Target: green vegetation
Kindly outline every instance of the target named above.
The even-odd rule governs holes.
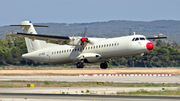
[[[180,94],[180,90],[171,90],[157,91],[151,91],[141,90],[137,90],[139,91],[131,92],[117,92],[117,94],[121,94],[130,95],[171,95],[175,96],[175,95],[179,96]]]
[[[91,92],[87,89],[86,92],[87,93]]]
[[[44,84],[50,84],[50,82],[48,81],[44,81]]]
[[[132,84],[126,83],[116,83],[106,82],[102,85],[98,85],[97,82],[73,82],[73,87],[106,87],[108,90],[108,87],[163,87],[161,88],[166,87],[180,87],[180,84],[178,83],[167,83],[164,85],[160,83],[130,83]],[[55,81],[33,81],[17,80],[13,80],[11,81],[6,81],[0,82],[0,88],[16,88],[27,87],[27,84],[34,84],[35,87],[69,87],[67,88],[71,87],[72,83],[72,82]],[[82,91],[85,92],[89,92],[89,90],[85,90],[87,91]]]

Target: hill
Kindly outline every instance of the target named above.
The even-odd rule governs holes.
[[[157,35],[161,32],[164,36],[168,36],[168,39],[165,41],[169,41],[171,42],[175,41],[180,42],[180,21],[172,20],[159,20],[147,22],[139,21],[135,21],[115,20],[110,20],[112,21],[102,22],[82,23],[75,23],[71,24],[63,23],[36,23],[34,24],[43,25],[47,25],[50,27],[48,28],[36,28],[37,32],[41,34],[57,35],[66,36],[73,36],[73,34],[76,35],[81,36],[84,30],[84,27],[87,26],[88,28],[87,32],[87,36],[92,37],[116,37],[128,35],[129,31],[129,28],[132,28],[132,32],[136,32],[136,34],[141,34],[147,36],[152,36]],[[21,28],[5,27],[0,27],[0,37],[1,39],[5,39],[5,35],[10,32],[22,32]]]

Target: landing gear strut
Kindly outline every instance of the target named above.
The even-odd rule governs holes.
[[[147,54],[148,53],[144,53],[143,58],[143,60],[147,60],[147,56],[146,58]]]
[[[105,63],[101,63],[100,66],[101,69],[106,69],[108,66],[107,62],[103,62]]]
[[[84,66],[83,62],[79,62],[76,64],[77,68],[83,68]]]

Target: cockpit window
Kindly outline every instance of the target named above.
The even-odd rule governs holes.
[[[139,39],[140,38],[136,38],[135,41],[138,41]]]
[[[135,38],[133,38],[132,40],[133,42]]]
[[[145,38],[144,37],[140,37],[140,40],[145,40]]]

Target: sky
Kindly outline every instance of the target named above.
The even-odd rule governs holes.
[[[99,22],[113,20],[121,20],[142,21],[164,20],[180,20],[180,0],[1,0],[0,3],[0,26],[11,24],[19,24],[23,21],[28,20],[32,21],[34,23],[46,23],[50,22],[59,23],[82,23]]]

